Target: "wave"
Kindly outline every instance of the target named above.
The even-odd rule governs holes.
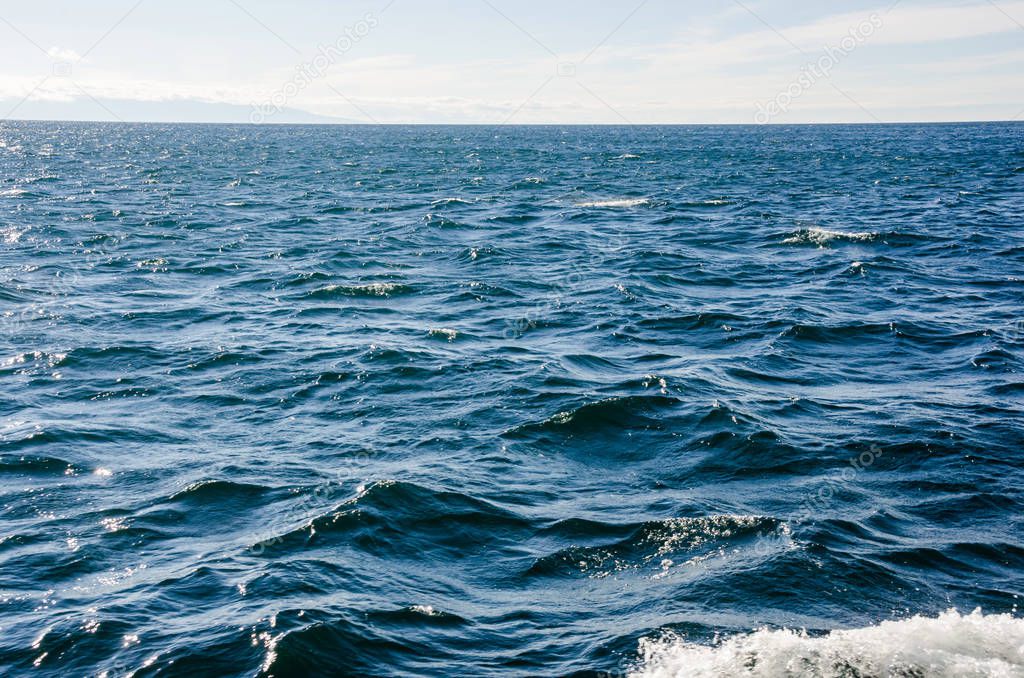
[[[205,480],[192,483],[169,497],[167,501],[193,503],[205,505],[222,501],[234,501],[240,498],[259,497],[271,492],[271,488],[266,486],[227,480]]]
[[[576,203],[576,207],[591,208],[627,208],[643,206],[650,204],[650,200],[646,198],[626,198],[622,199],[613,199],[605,200],[587,201]]]
[[[840,343],[892,337],[913,345],[937,350],[956,348],[989,341],[989,334],[984,330],[974,330],[962,332],[936,323],[891,322],[887,323],[852,322],[834,325],[801,323],[794,324],[782,330],[778,336],[783,339],[812,343]],[[1013,355],[1001,350],[992,349],[975,356],[976,366],[982,366],[981,363],[1002,364],[1015,359]]]
[[[450,343],[454,342],[459,335],[459,331],[449,328],[433,328],[428,331],[429,337],[446,339]]]
[[[505,539],[520,540],[530,526],[529,520],[507,509],[467,494],[438,490],[408,482],[385,480],[355,487],[355,494],[331,508],[319,507],[313,516],[306,516],[302,511],[285,514],[290,520],[278,521],[261,532],[259,543],[249,545],[254,552],[261,553],[270,546],[274,553],[288,551],[298,547],[306,548],[316,544],[330,548],[355,548],[384,557],[411,557],[410,545],[420,545],[419,554],[446,552],[465,556],[467,543],[496,544]],[[326,499],[349,491],[338,487],[320,489],[320,497]]]
[[[749,544],[766,537],[788,540],[790,528],[776,519],[762,516],[734,515],[717,515],[698,518],[685,517],[649,522],[634,528],[631,534],[612,543],[590,546],[572,546],[538,559],[527,572],[528,576],[575,576],[604,577],[617,572],[638,571],[648,568],[660,569],[662,577],[672,566],[693,564],[716,553],[722,554],[725,548]],[[583,527],[590,539],[603,532],[615,532],[623,528],[593,523],[561,523],[552,529],[558,531]]]
[[[454,197],[449,197],[435,200],[431,202],[431,206],[437,207],[437,206],[460,205],[470,205],[475,204],[471,201]]]
[[[660,332],[670,332],[674,331],[687,332],[694,332],[702,330],[722,330],[729,331],[734,327],[749,322],[749,318],[726,312],[707,311],[683,315],[650,317],[641,320],[637,323],[638,327],[645,331]]]
[[[572,409],[560,412],[539,423],[535,422],[521,425],[505,432],[503,436],[510,438],[515,438],[546,434],[566,435],[581,434],[594,434],[603,429],[655,429],[660,427],[660,411],[672,408],[680,402],[675,398],[666,396],[629,396],[609,398],[604,400],[584,404]]]
[[[417,604],[408,606],[397,610],[371,611],[366,613],[367,618],[380,623],[402,625],[414,624],[419,625],[427,623],[435,626],[444,625],[457,626],[470,624],[469,620],[455,614],[436,609],[430,605]]]
[[[0,454],[0,475],[5,474],[24,476],[49,475],[53,476],[76,475],[81,473],[84,469],[64,459],[37,455],[23,455],[17,456]]]
[[[951,610],[934,618],[919,616],[905,620],[884,622],[874,627],[834,631],[824,637],[813,637],[804,632],[764,629],[751,634],[733,637],[713,646],[701,645],[671,636],[640,641],[641,665],[630,674],[631,678],[725,678],[743,677],[842,678],[855,676],[915,678],[1006,677],[1024,676],[1024,620],[1008,614],[984,616],[979,609],[967,616]]]
[[[702,199],[695,199],[685,200],[674,204],[674,206],[682,208],[701,208],[731,206],[741,204],[741,201],[723,197],[718,198]],[[665,223],[673,223],[680,219],[680,215],[670,215],[660,220]]]
[[[406,285],[395,283],[371,283],[360,285],[330,285],[311,292],[306,295],[307,298],[328,299],[340,296],[345,297],[389,297],[412,292],[412,288]]]
[[[848,232],[826,229],[818,227],[800,229],[784,240],[782,244],[814,244],[824,248],[834,241],[847,242],[872,242],[879,238],[881,234],[874,232]]]
[[[547,179],[540,177],[527,177],[523,179],[515,182],[510,187],[511,190],[516,190],[526,188],[533,188],[547,184]]]

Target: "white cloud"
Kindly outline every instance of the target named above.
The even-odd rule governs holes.
[[[640,45],[606,45],[578,70],[578,80],[555,77],[556,60],[545,56],[464,60],[416,52],[368,54],[360,58],[357,51],[331,67],[324,77],[304,87],[287,105],[323,115],[354,117],[357,113],[335,90],[339,91],[380,120],[392,122],[418,121],[499,122],[521,106],[514,122],[622,122],[617,112],[635,122],[716,121],[744,122],[752,119],[755,103],[771,97],[798,76],[801,67],[841,41],[875,13],[884,24],[833,71],[834,80],[862,104],[885,118],[885,111],[897,107],[940,108],[954,101],[981,106],[1005,105],[1020,92],[1020,76],[990,74],[991,69],[1019,64],[1024,56],[1019,48],[984,52],[944,49],[957,40],[1011,33],[1022,29],[987,1],[967,5],[899,5],[888,14],[885,6],[861,12],[847,12],[803,24],[778,26],[784,38],[768,27],[714,37],[709,24],[680,34],[668,43]],[[184,99],[246,106],[259,102],[291,80],[303,58],[260,73],[234,76],[231,80],[168,80],[140,78],[81,62],[74,67],[74,80],[50,79],[30,96],[37,100],[82,99],[81,87],[95,98],[158,102]],[[860,120],[864,113],[823,80],[794,106],[793,115],[812,110],[836,110]],[[0,99],[24,98],[40,80],[20,74],[0,77]],[[48,52],[54,61],[79,62],[82,58],[72,50],[55,47]],[[1024,0],[999,3],[1007,15],[1024,17]],[[892,49],[902,49],[900,68],[878,68]],[[565,61],[582,62],[586,52],[563,55]],[[730,22],[713,22],[716,26],[733,25],[741,15],[729,10]],[[862,61],[861,49],[870,57]],[[543,90],[528,100],[545,83]]]

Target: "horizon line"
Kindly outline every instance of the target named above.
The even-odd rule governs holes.
[[[260,128],[265,127],[623,127],[759,127],[764,128],[783,127],[850,126],[950,125],[1003,124],[1024,124],[1020,118],[1006,119],[941,120],[925,121],[859,121],[768,123],[749,122],[745,123],[731,122],[630,123],[586,123],[582,122],[556,123],[451,122],[264,122],[260,123],[244,122],[168,120],[164,121],[144,120],[49,119],[21,118],[3,118],[0,123],[75,123],[121,125],[216,125]]]

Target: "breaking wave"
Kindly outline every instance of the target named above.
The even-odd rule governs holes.
[[[640,644],[641,665],[630,674],[630,678],[737,678],[745,676],[761,678],[885,678],[1010,678],[1024,676],[1024,620],[1008,614],[986,616],[979,610],[967,616],[952,609],[934,618],[920,616],[900,621],[888,621],[872,627],[838,631],[819,637],[792,630],[761,630],[751,634],[733,637],[712,646],[696,644],[677,637],[642,640]]]

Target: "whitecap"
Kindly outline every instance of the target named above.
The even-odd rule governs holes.
[[[430,617],[440,617],[444,615],[437,611],[433,606],[427,605],[415,605],[409,608],[412,612]]]
[[[429,330],[429,336],[436,337],[445,338],[449,343],[454,342],[458,335],[458,331],[450,328],[435,328]]]
[[[402,289],[402,285],[395,283],[372,283],[368,284],[360,285],[349,287],[336,285],[326,288],[332,291],[341,291],[350,293],[356,295],[361,295],[387,297]]]
[[[355,286],[336,284],[320,288],[306,295],[319,297],[338,295],[353,297],[389,297],[409,290],[406,286],[396,283],[369,283]]]
[[[453,198],[446,198],[435,200],[430,204],[433,206],[444,206],[454,204],[470,205],[473,202],[458,198]]]
[[[919,616],[899,621],[888,621],[872,627],[835,631],[823,637],[811,637],[804,632],[763,629],[750,634],[732,637],[712,646],[693,643],[678,637],[667,636],[640,640],[640,665],[630,674],[631,678],[774,678],[779,676],[829,678],[854,675],[871,676],[926,676],[930,678],[991,677],[1024,677],[1024,620],[1008,614],[984,616],[979,609],[967,616],[951,610],[935,618]]]
[[[582,202],[577,204],[578,207],[591,208],[626,208],[642,206],[649,204],[649,200],[645,198],[632,198],[630,199],[614,199]]]
[[[874,232],[846,232],[816,227],[802,230],[784,240],[782,244],[795,244],[812,243],[823,247],[836,240],[855,242],[867,242],[878,238],[879,234]]]

